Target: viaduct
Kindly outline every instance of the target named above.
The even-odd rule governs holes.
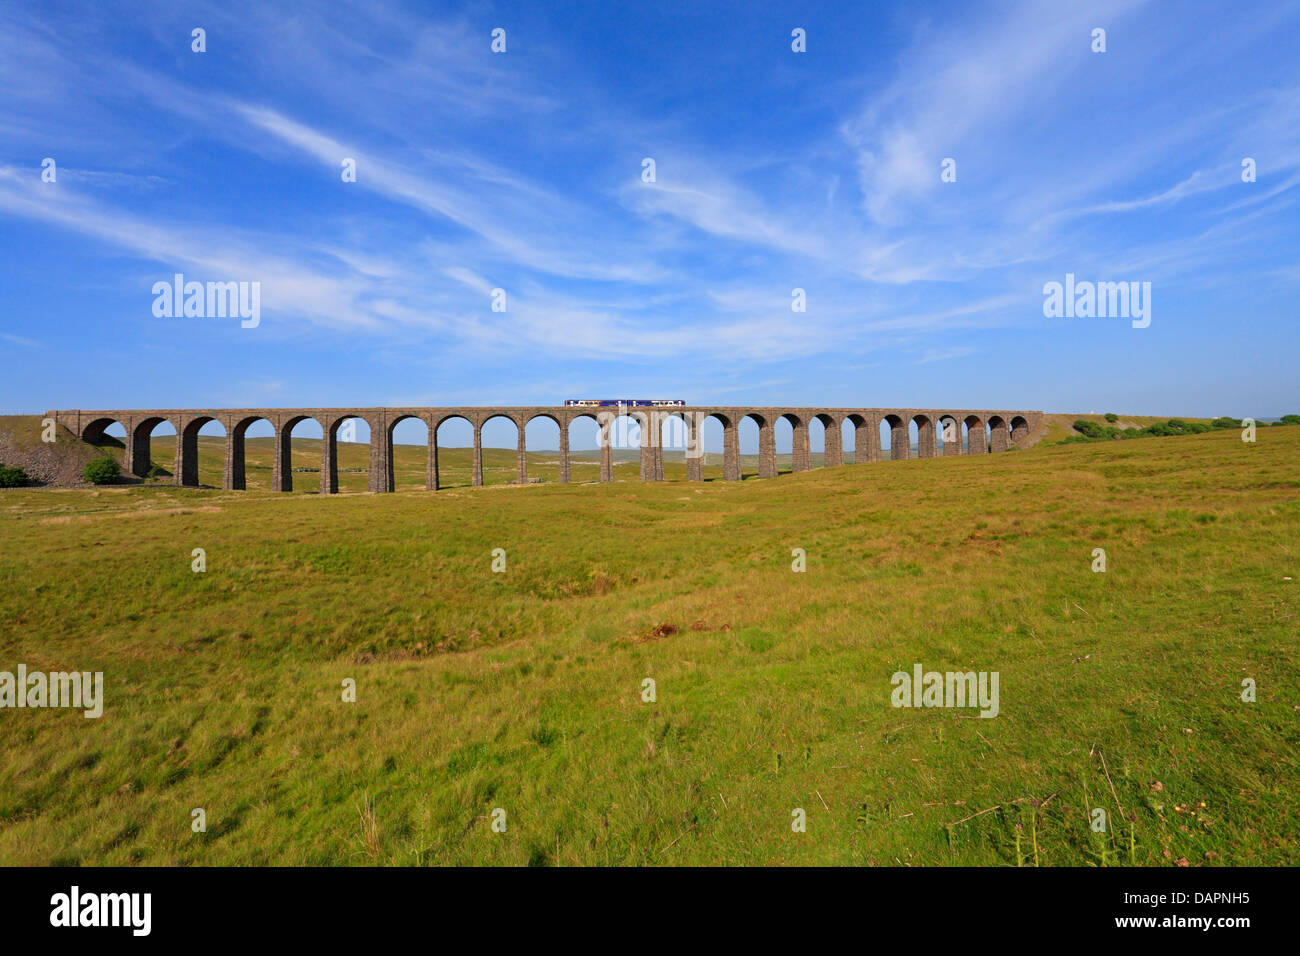
[[[739,429],[741,421],[751,418],[759,427],[759,478],[776,477],[775,424],[786,419],[793,427],[793,471],[810,469],[809,425],[816,419],[825,427],[825,466],[843,465],[842,430],[845,420],[855,426],[855,462],[881,461],[881,423],[890,427],[890,459],[910,457],[910,424],[917,425],[919,457],[1004,451],[1041,425],[1041,411],[687,406],[659,408],[535,406],[522,407],[59,410],[45,413],[85,442],[100,443],[108,427],[116,422],[125,429],[125,466],[129,473],[142,477],[151,470],[150,443],[154,428],[167,421],[176,429],[175,476],[181,486],[198,486],[198,433],[208,422],[220,422],[226,436],[223,489],[245,489],[245,434],[251,424],[263,419],[274,428],[273,490],[288,492],[293,486],[289,442],[295,425],[313,418],[323,431],[320,494],[338,492],[337,440],[339,427],[349,419],[363,419],[370,428],[368,483],[370,492],[393,492],[393,428],[406,419],[421,420],[428,429],[426,489],[439,489],[437,430],[444,421],[461,418],[473,426],[473,485],[483,484],[481,431],[485,423],[496,418],[510,419],[518,428],[517,481],[526,483],[525,426],[536,418],[548,418],[559,426],[559,482],[570,480],[569,426],[577,419],[591,418],[599,429],[601,450],[600,481],[611,481],[618,419],[634,419],[649,440],[639,442],[642,480],[663,480],[664,434],[677,439],[669,445],[686,448],[687,480],[702,481],[703,465],[698,438],[705,419],[718,419],[724,432],[723,479],[741,480]]]

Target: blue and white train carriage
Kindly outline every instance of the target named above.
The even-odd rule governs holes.
[[[683,400],[655,400],[633,399],[611,400],[587,400],[569,399],[564,402],[565,407],[684,407],[687,403]]]

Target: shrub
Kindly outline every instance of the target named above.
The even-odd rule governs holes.
[[[20,486],[27,483],[28,477],[23,469],[19,467],[7,467],[0,463],[0,488],[12,488]]]
[[[1118,419],[1118,415],[1114,413],[1106,413],[1104,417],[1108,423],[1115,423]]]
[[[1174,418],[1163,422],[1156,422],[1147,426],[1122,429],[1114,425],[1102,425],[1092,421],[1081,419],[1072,423],[1075,433],[1061,440],[1061,443],[1082,443],[1103,440],[1128,440],[1147,437],[1161,437],[1204,433],[1211,430],[1211,425]],[[1233,419],[1221,419],[1229,423],[1217,427],[1238,427],[1239,423]],[[1113,417],[1109,414],[1105,417],[1109,420]]]
[[[1221,417],[1214,419],[1211,423],[1212,427],[1217,428],[1236,428],[1240,427],[1240,420],[1229,417]]]
[[[1300,425],[1300,414],[1288,414],[1282,416],[1278,424],[1293,425]]]
[[[1073,429],[1086,437],[1095,439],[1105,437],[1105,429],[1097,423],[1085,420],[1076,420],[1073,424]]]
[[[83,475],[86,480],[97,485],[110,483],[116,480],[120,475],[120,468],[116,460],[108,457],[99,457],[87,463],[83,471]]]

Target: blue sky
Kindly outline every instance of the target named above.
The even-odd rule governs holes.
[[[1300,411],[1296,318],[1300,289],[1300,7],[1292,3],[823,3],[267,4],[232,1],[214,4],[132,3],[128,15],[99,4],[0,3],[0,408],[9,413],[80,407],[551,404],[570,397],[662,397],[723,404],[1036,408],[1048,411],[1271,416]],[[1045,318],[1042,287],[1069,272],[1085,280],[1151,282],[1151,325],[1140,330],[1119,318]],[[179,272],[196,281],[260,281],[262,321],[154,317],[152,285]],[[792,288],[806,289],[807,312],[791,311]],[[206,30],[206,53],[191,52],[192,28]],[[43,158],[56,159],[57,182],[41,182]],[[343,158],[357,159],[357,182],[342,182]],[[492,29],[506,30],[506,53],[490,51]],[[792,29],[806,30],[807,53],[791,51]],[[506,290],[507,311],[491,311],[491,289]],[[940,182],[943,159],[956,160],[956,182]],[[641,181],[643,158],[656,160],[656,183]],[[1257,182],[1242,182],[1243,158],[1256,160]],[[1106,29],[1106,53],[1091,52],[1096,27]]]

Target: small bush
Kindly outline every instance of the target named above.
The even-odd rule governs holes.
[[[28,477],[23,469],[19,467],[8,467],[0,463],[0,488],[12,488],[21,486],[27,483]]]
[[[86,480],[97,485],[110,483],[116,480],[120,475],[120,467],[114,459],[107,457],[101,457],[88,462],[83,471],[83,475]]]
[[[1089,438],[1100,438],[1105,437],[1105,430],[1100,424],[1085,420],[1076,420],[1073,424],[1073,428],[1081,434]]]
[[[1239,428],[1241,424],[1240,420],[1229,417],[1220,417],[1213,420],[1211,424],[1213,428]]]
[[[1114,413],[1106,413],[1104,417],[1108,423],[1114,423],[1118,421],[1118,415]]]

